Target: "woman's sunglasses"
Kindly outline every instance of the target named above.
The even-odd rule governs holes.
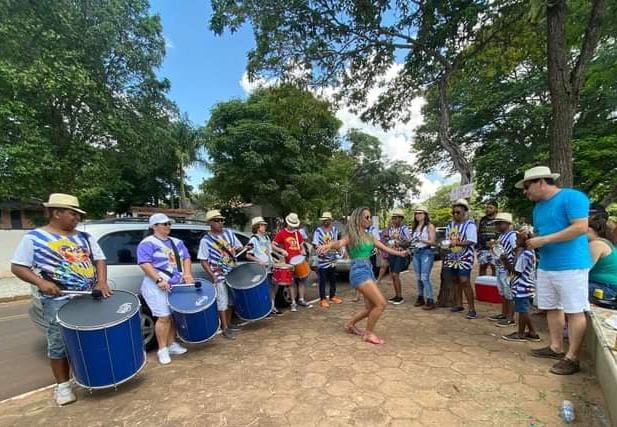
[[[171,222],[167,222],[165,223],[158,223],[157,225],[167,226],[171,226],[172,224]]]

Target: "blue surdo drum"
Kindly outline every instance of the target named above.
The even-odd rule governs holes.
[[[58,311],[57,319],[61,327],[69,361],[75,382],[81,386],[91,389],[115,387],[135,376],[143,367],[146,361],[143,338],[141,330],[140,303],[138,297],[128,291],[117,290],[108,298],[94,298],[90,296],[75,297]]]
[[[201,281],[199,287],[172,287],[172,291],[168,294],[168,301],[174,320],[178,336],[185,342],[190,343],[201,343],[207,341],[216,335],[219,325],[219,319],[216,301],[216,288],[209,282],[205,281]]]
[[[226,277],[226,282],[232,290],[236,313],[241,319],[249,321],[256,321],[265,318],[272,311],[272,301],[270,297],[270,285],[267,279],[267,272],[266,268],[256,263],[245,263],[233,269]]]

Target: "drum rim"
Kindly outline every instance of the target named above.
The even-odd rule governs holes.
[[[292,257],[288,260],[290,261],[289,265],[295,266],[301,264],[305,261],[307,261],[306,256],[306,255],[299,254]],[[293,258],[299,258],[297,257],[302,257],[302,261],[299,262],[295,264],[291,264],[291,260],[295,259]]]
[[[90,390],[97,390],[106,389],[112,387],[116,387],[130,380],[140,373],[145,366],[147,362],[147,354],[145,350],[143,351],[144,357],[143,364],[137,369],[135,373],[119,382],[104,386],[88,386],[79,382],[75,376],[71,374],[71,376],[76,384],[81,387]]]
[[[214,304],[216,303],[217,291],[216,287],[212,286],[212,287],[214,291],[214,297],[208,305],[204,307],[205,306],[200,306],[200,308],[194,311],[189,311],[185,310],[177,309],[171,304],[169,300],[169,296],[168,295],[167,300],[169,307],[173,310],[171,311],[177,312],[183,314],[195,314],[204,311],[208,309]]]
[[[258,282],[249,287],[238,288],[229,283],[227,275],[225,278],[225,281],[226,285],[233,289],[241,291],[242,290],[247,290],[252,289],[263,284],[267,279],[268,274],[267,269],[264,268],[266,267],[261,266],[257,263],[253,262],[249,262],[242,264],[235,268],[237,268],[241,266],[241,265],[254,264],[264,269],[264,274],[261,280]]]
[[[60,310],[56,314],[56,320],[60,326],[64,327],[64,328],[76,331],[96,331],[106,329],[120,324],[132,319],[135,315],[139,315],[141,311],[142,304],[140,298],[135,294],[129,291],[123,290],[116,290],[113,292],[121,292],[129,294],[135,297],[137,301],[137,308],[136,312],[132,315],[125,318],[102,324],[94,326],[78,326],[70,324],[60,319],[59,315],[62,310],[66,305],[60,308]]]

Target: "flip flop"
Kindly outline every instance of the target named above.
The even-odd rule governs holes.
[[[365,332],[362,337],[363,341],[369,343],[373,344],[378,345],[384,344],[384,340],[379,338],[375,334],[371,333],[367,333]]]
[[[364,331],[363,331],[354,325],[353,326],[347,325],[346,324],[344,328],[346,332],[355,335],[362,336],[364,335]]]

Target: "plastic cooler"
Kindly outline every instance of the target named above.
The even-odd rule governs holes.
[[[481,301],[495,303],[502,303],[502,298],[499,294],[497,284],[497,280],[495,276],[478,276],[475,281],[475,286],[476,300]]]

